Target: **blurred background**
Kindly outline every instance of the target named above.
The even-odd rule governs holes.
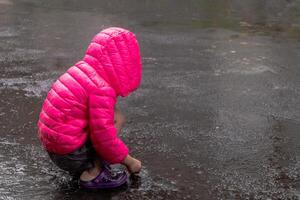
[[[0,199],[8,200],[21,199],[86,199],[282,199],[300,199],[300,120],[300,0],[157,0],[109,0],[71,0],[0,0],[0,159]],[[107,192],[88,192],[80,190],[67,174],[55,167],[41,147],[36,134],[36,123],[43,100],[52,83],[71,66],[82,58],[92,37],[101,30],[111,26],[124,27],[134,32],[139,40],[143,61],[143,81],[141,87],[128,98],[120,99],[119,105],[128,120],[121,137],[129,146],[133,155],[142,160],[144,165],[140,181],[120,190]]]

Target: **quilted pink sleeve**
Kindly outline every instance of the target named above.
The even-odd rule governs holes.
[[[109,87],[103,87],[105,88],[100,88],[96,91],[91,93],[89,97],[89,116],[90,134],[91,140],[96,151],[101,158],[113,164],[122,162],[128,154],[128,149],[122,141],[117,135],[117,130],[114,126],[114,109],[116,101],[116,95],[113,89]]]

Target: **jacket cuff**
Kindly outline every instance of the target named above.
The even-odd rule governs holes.
[[[124,148],[120,154],[117,154],[119,155],[108,161],[112,164],[121,164],[125,159],[128,155],[129,153],[128,147],[124,144]]]

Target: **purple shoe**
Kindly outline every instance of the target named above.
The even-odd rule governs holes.
[[[105,164],[106,165],[102,166],[102,170],[98,176],[94,179],[90,181],[81,181],[80,179],[80,185],[82,188],[89,189],[111,189],[116,188],[123,185],[123,184],[127,183],[127,179],[128,177],[126,172],[125,171],[119,172],[113,172],[110,170],[110,166]]]

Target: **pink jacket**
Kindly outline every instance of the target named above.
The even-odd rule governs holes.
[[[83,60],[68,69],[52,86],[43,104],[38,123],[38,135],[43,145],[47,151],[61,155],[70,153],[83,145],[89,137],[97,153],[104,159],[112,163],[121,163],[128,154],[128,149],[124,143],[118,138],[116,129],[114,126],[114,110],[117,96],[126,96],[133,91],[139,86],[141,79],[141,62],[138,44],[135,35],[127,30],[113,27],[103,30],[94,37],[87,50]]]

